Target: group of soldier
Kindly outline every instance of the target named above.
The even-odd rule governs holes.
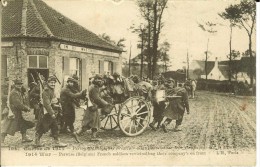
[[[106,115],[110,113],[113,108],[115,103],[104,97],[104,91],[108,87],[106,77],[96,74],[91,80],[88,93],[86,89],[81,91],[78,82],[78,77],[75,75],[68,78],[65,85],[61,90],[59,98],[55,97],[54,91],[57,80],[57,76],[49,76],[46,81],[43,77],[39,83],[33,83],[29,91],[29,99],[31,106],[27,105],[25,99],[26,89],[24,89],[22,80],[18,79],[14,80],[14,85],[10,92],[7,102],[7,106],[2,105],[2,109],[5,108],[7,112],[2,113],[3,117],[1,123],[2,130],[1,133],[1,140],[3,145],[5,141],[5,138],[8,134],[13,136],[16,132],[20,131],[22,135],[22,142],[33,142],[26,134],[27,129],[32,129],[35,125],[35,136],[34,145],[37,147],[44,146],[41,142],[42,135],[50,130],[54,141],[53,145],[57,147],[65,147],[68,145],[59,141],[59,133],[70,133],[79,143],[78,135],[82,135],[86,130],[91,130],[91,141],[100,141],[101,139],[97,137],[97,133],[100,126],[100,114]],[[161,127],[167,133],[167,125],[171,123],[172,120],[176,120],[175,132],[181,130],[180,128],[185,110],[189,113],[188,93],[185,87],[176,87],[176,84],[174,80],[170,78],[166,80],[160,79],[155,82],[141,81],[137,76],[129,77],[129,81],[134,84],[135,89],[129,90],[127,92],[138,91],[138,95],[143,97],[151,102],[154,108],[153,115],[154,119],[149,125],[154,131]],[[78,131],[75,131],[74,125],[76,116],[75,111],[75,107],[80,107],[80,99],[83,99],[87,107],[84,111],[82,123]],[[156,98],[156,94],[157,90],[165,90],[165,92],[169,102],[168,104],[163,101],[158,101]],[[35,116],[35,123],[24,118],[23,113],[30,111],[30,107],[33,108]],[[114,85],[123,83],[121,82],[119,74],[116,73],[112,76]],[[119,93],[115,93],[119,90],[112,90],[116,96],[131,96],[131,94]],[[180,97],[172,100],[170,100],[175,97]],[[157,129],[155,126],[157,123]]]

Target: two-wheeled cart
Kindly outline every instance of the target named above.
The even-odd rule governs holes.
[[[149,124],[152,113],[151,108],[150,102],[147,102],[143,97],[139,96],[134,96],[127,99],[122,103],[118,104],[117,103],[112,111],[112,112],[105,117],[101,119],[101,129],[106,130],[113,130],[119,127],[120,129],[125,135],[130,136],[135,136],[139,135],[144,132],[144,131],[147,127]]]

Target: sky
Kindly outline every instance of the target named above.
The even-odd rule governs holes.
[[[226,56],[229,52],[229,37],[230,31],[228,22],[219,17],[218,13],[223,12],[228,5],[239,2],[239,0],[169,0],[168,4],[163,16],[164,26],[160,35],[160,44],[167,40],[171,46],[169,53],[171,65],[171,70],[179,69],[186,65],[186,58],[188,53],[190,61],[195,60],[204,60],[208,37],[209,39],[209,50],[211,53],[209,60],[215,60],[216,56],[220,60],[227,60]],[[128,60],[130,48],[130,44],[132,45],[131,54],[133,58],[141,52],[136,46],[139,41],[137,34],[133,34],[129,28],[132,24],[139,25],[142,21],[138,8],[135,1],[131,0],[122,0],[117,3],[111,0],[44,0],[47,4],[59,12],[96,34],[100,34],[107,33],[113,40],[118,41],[121,37],[126,39],[125,43],[126,47],[123,56]],[[243,52],[248,49],[248,37],[244,29],[233,28],[232,48],[241,52]],[[209,36],[198,27],[198,23],[205,23],[207,21],[221,24],[217,26],[217,33],[213,35]],[[255,36],[254,34],[253,45],[253,50],[255,50]]]

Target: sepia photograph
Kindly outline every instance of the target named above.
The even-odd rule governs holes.
[[[108,165],[155,166],[256,166],[257,125],[256,108],[256,32],[257,2],[253,0],[0,0],[1,60],[1,115],[1,166],[24,165],[104,166]]]

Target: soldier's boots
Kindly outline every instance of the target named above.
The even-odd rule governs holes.
[[[69,132],[67,128],[67,126],[63,126],[60,131],[61,134],[68,134]]]
[[[166,124],[164,123],[163,122],[162,126],[161,126],[164,132],[167,133],[168,131],[166,127]]]
[[[85,131],[85,130],[82,129],[84,128],[80,128],[76,133],[78,136],[82,136]]]
[[[59,139],[54,139],[53,146],[56,147],[67,147],[67,144],[60,142]]]
[[[154,125],[155,125],[156,122],[153,120],[153,122],[149,124],[149,127],[153,129],[152,130],[156,131],[157,130]]]
[[[1,147],[7,147],[8,145],[4,142],[5,140],[6,134],[3,134],[2,132],[1,137]]]
[[[102,141],[102,139],[97,137],[97,132],[92,132],[91,141]]]
[[[35,146],[38,147],[42,147],[45,145],[40,142],[41,135],[40,137],[40,135],[36,133],[35,136]]]
[[[181,131],[180,125],[176,125],[174,129],[175,132],[180,131]]]
[[[34,141],[30,138],[24,133],[23,135],[22,133],[22,143],[30,142]]]

